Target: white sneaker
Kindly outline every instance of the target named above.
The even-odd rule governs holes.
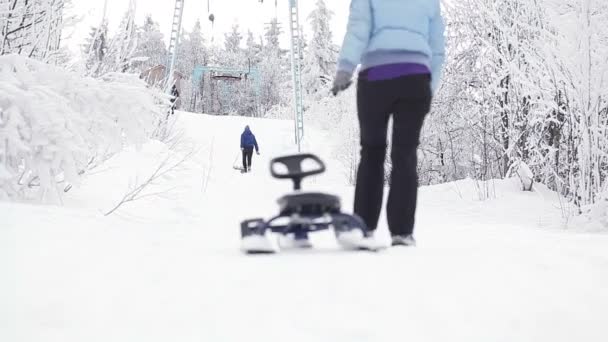
[[[416,246],[416,242],[413,236],[411,235],[401,236],[403,235],[395,235],[393,236],[392,237],[392,241],[391,245],[394,246],[404,246],[408,247],[409,246],[413,247]]]
[[[356,229],[351,231],[343,232],[337,234],[336,239],[339,245],[343,248],[349,250],[364,250],[377,251],[382,249],[386,247],[379,243],[374,236],[373,232],[366,232],[365,234],[360,230]]]

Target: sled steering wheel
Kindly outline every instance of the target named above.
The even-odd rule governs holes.
[[[270,163],[270,168],[272,176],[278,179],[291,179],[294,184],[294,190],[301,190],[301,182],[303,178],[314,175],[323,173],[326,169],[325,165],[321,159],[315,155],[311,154],[296,154],[273,159]]]

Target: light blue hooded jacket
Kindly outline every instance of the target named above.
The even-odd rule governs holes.
[[[362,64],[362,70],[375,66],[400,63],[415,63],[425,65],[431,70],[433,93],[437,88],[441,75],[445,57],[445,40],[444,33],[445,29],[440,7],[440,0],[352,0],[348,25],[338,63],[338,69],[352,74],[358,64]]]

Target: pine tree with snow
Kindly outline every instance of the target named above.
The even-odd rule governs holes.
[[[269,24],[266,28],[264,36],[265,38],[265,42],[264,51],[267,53],[273,53],[278,55],[281,54],[280,43],[279,39],[282,32],[277,18],[273,18]]]
[[[262,45],[256,42],[255,36],[251,30],[248,30],[245,48],[245,52],[247,60],[251,62],[254,65],[258,63],[262,49]]]
[[[317,0],[315,10],[309,15],[308,19],[312,28],[313,35],[307,47],[304,59],[303,72],[303,84],[304,88],[308,94],[316,94],[323,90],[331,80],[335,73],[337,54],[338,49],[333,43],[333,36],[330,27],[330,22],[334,13],[328,9],[324,0]]]
[[[182,36],[180,40],[180,44],[178,49],[177,70],[187,75],[190,75],[196,66],[201,66],[209,64],[209,58],[210,52],[205,38],[203,34],[200,20],[195,22],[191,32],[182,31]]]
[[[262,49],[261,59],[259,64],[261,81],[261,103],[263,112],[269,111],[274,106],[288,103],[290,96],[290,87],[288,67],[289,60],[284,52],[280,47],[280,40],[281,30],[278,22],[276,18],[271,21],[270,25],[266,27],[265,38],[265,44]]]
[[[108,32],[107,25],[107,21],[104,21],[99,27],[95,28],[96,27],[91,28],[90,34],[82,48],[82,52],[86,57],[85,65],[86,69],[86,74],[94,76],[97,76],[99,69],[103,62],[106,56],[108,47],[107,44],[107,36]]]
[[[239,30],[239,24],[234,24],[230,32],[225,34],[224,49],[222,52],[222,59],[221,64],[227,67],[235,68],[239,68],[243,67],[248,64],[246,60],[245,51],[241,47],[241,43],[243,39],[242,35]]]
[[[234,24],[230,32],[225,34],[224,45],[225,51],[235,54],[241,52],[241,44],[243,37],[239,30],[239,24]]]
[[[139,58],[147,58],[146,60],[139,63],[139,67],[140,71],[159,65],[165,65],[167,62],[167,50],[164,42],[163,35],[160,30],[159,24],[152,19],[151,16],[146,16],[143,26],[138,29],[138,46],[135,55]]]

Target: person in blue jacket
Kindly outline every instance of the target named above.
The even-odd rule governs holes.
[[[432,98],[438,88],[444,62],[445,30],[440,7],[440,0],[352,0],[347,30],[338,60],[338,68],[333,85],[332,92],[336,95],[350,86],[354,70],[360,65],[357,90],[357,106],[360,129],[361,154],[356,183],[354,212],[364,220],[372,234],[377,226],[382,205],[384,186],[384,165],[387,146],[387,130],[389,119],[392,115],[393,124],[391,158],[392,162],[391,180],[387,206],[387,217],[393,245],[414,246],[416,241],[413,236],[418,184],[417,165],[417,149],[424,120],[430,110]]]
[[[243,133],[241,135],[241,140],[240,145],[242,153],[242,157],[243,171],[247,172],[251,171],[252,158],[254,147],[257,154],[259,155],[259,149],[257,141],[255,135],[251,131],[249,126],[246,126]]]

